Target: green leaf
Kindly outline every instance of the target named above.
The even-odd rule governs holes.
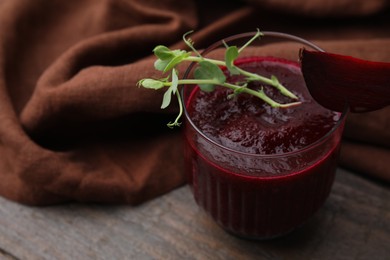
[[[162,106],[161,104],[161,109],[163,109],[169,106],[169,103],[170,105],[172,95],[176,94],[178,86],[178,78],[177,71],[178,70],[174,69],[172,71],[172,78],[171,85],[164,94],[163,99]]]
[[[201,61],[198,66],[194,72],[194,75],[195,79],[205,79],[209,80],[214,81],[218,84],[223,84],[226,80],[226,78],[222,70],[215,64],[208,61]],[[208,92],[213,91],[215,87],[214,84],[199,84],[199,87],[204,91]]]
[[[175,67],[175,66],[181,62],[182,62],[183,58],[182,56],[175,56],[173,59],[169,60],[169,61],[166,66],[163,72],[165,73],[166,72],[170,70]]]
[[[232,46],[228,47],[225,53],[225,62],[227,67],[229,71],[232,75],[236,75],[240,74],[238,70],[234,64],[235,59],[237,58],[239,54],[238,49],[236,46]]]
[[[169,105],[171,101],[172,92],[172,88],[171,87],[167,89],[163,96],[163,100],[161,105],[161,109],[164,109],[169,106]]]
[[[160,71],[164,71],[168,64],[169,64],[170,60],[165,60],[157,59],[154,64],[155,69]]]
[[[160,89],[164,87],[164,83],[158,80],[152,79],[144,79],[140,81],[137,84],[144,87],[144,88],[153,89]]]
[[[184,50],[171,50],[165,46],[161,45],[159,45],[153,50],[158,59],[155,61],[154,66],[156,70],[163,71],[164,73],[170,70],[184,59],[191,55],[192,54]]]
[[[176,49],[178,50],[173,50],[172,53],[174,56],[179,56],[183,55],[187,57],[191,54],[191,53],[184,50],[182,50]]]
[[[199,66],[197,69],[197,76],[195,76],[195,78],[202,79],[212,79],[216,81],[220,84],[223,84],[226,80],[226,78],[223,72],[219,66],[211,62],[205,60],[200,62],[199,61]]]
[[[185,52],[180,54],[179,54],[170,60],[163,71],[164,73],[172,69],[178,64],[180,63],[191,54],[187,52]]]
[[[205,92],[210,92],[214,91],[215,87],[215,85],[213,84],[199,84],[200,89]]]
[[[174,69],[172,71],[172,82],[171,89],[172,87],[172,92],[174,95],[177,91],[178,85],[178,79],[179,81],[177,71],[178,70]]]
[[[153,50],[154,53],[159,59],[164,60],[170,59],[174,57],[174,54],[172,50],[171,51],[168,47],[161,45],[157,45]]]

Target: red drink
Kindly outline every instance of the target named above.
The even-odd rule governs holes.
[[[190,86],[184,88],[184,96],[187,118],[185,132],[186,149],[185,154],[186,169],[195,200],[213,219],[227,231],[243,237],[265,239],[283,235],[300,226],[322,206],[329,194],[334,178],[340,141],[343,128],[344,115],[323,108],[313,101],[306,89],[299,65],[289,61],[270,57],[266,58],[244,58],[236,64],[246,70],[267,76],[274,75],[288,88],[298,95],[303,104],[287,109],[273,109],[257,98],[243,94],[227,100],[227,88],[217,88],[214,92],[206,93]],[[284,103],[287,99],[276,91],[269,89],[274,100]],[[239,81],[239,78],[231,77],[230,82]]]

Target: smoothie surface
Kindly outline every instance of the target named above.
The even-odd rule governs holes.
[[[236,151],[257,154],[281,154],[299,150],[318,140],[329,132],[340,119],[340,113],[331,111],[317,104],[311,97],[307,89],[298,63],[271,57],[253,57],[240,59],[236,64],[245,70],[269,77],[274,74],[282,84],[299,97],[300,105],[288,108],[273,108],[258,98],[245,94],[241,94],[229,99],[230,90],[219,86],[213,92],[204,92],[195,87],[187,105],[187,109],[194,124],[212,140]],[[249,87],[256,89],[263,87],[268,96],[280,103],[286,103],[294,101],[282,95],[272,87],[260,85],[258,82],[249,84]],[[228,76],[228,82],[240,82],[242,76]]]

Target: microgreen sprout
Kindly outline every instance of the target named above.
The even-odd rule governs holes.
[[[157,59],[154,64],[155,69],[165,74],[170,72],[170,76],[159,79],[152,79],[148,78],[140,80],[137,85],[146,88],[158,90],[158,89],[167,88],[164,94],[161,108],[165,109],[171,102],[172,95],[176,95],[179,103],[179,114],[173,122],[168,123],[168,127],[180,126],[179,121],[183,113],[183,105],[178,86],[189,84],[198,85],[202,91],[210,92],[214,90],[215,86],[222,86],[233,90],[233,94],[229,95],[230,98],[241,93],[246,93],[252,95],[261,99],[272,107],[285,108],[300,104],[299,101],[283,104],[279,103],[268,97],[262,88],[259,90],[252,89],[247,87],[249,82],[257,81],[274,87],[282,94],[292,99],[296,100],[299,98],[281,84],[275,76],[269,78],[253,73],[244,70],[235,65],[235,61],[241,52],[255,40],[263,35],[258,29],[254,36],[245,44],[240,49],[236,46],[228,46],[224,41],[223,43],[226,49],[224,60],[217,60],[204,57],[195,49],[193,40],[187,37],[192,31],[183,35],[183,40],[192,51],[178,50],[172,50],[165,46],[161,45],[156,46],[153,51]],[[179,79],[179,73],[176,67],[184,61],[195,62],[199,65],[195,69],[193,79]],[[226,67],[230,74],[235,75],[243,75],[246,81],[239,83],[229,83],[221,67]]]

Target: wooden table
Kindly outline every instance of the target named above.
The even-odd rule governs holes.
[[[336,180],[330,196],[325,205],[304,227],[285,237],[269,241],[249,241],[237,238],[224,232],[201,210],[195,204],[188,186],[181,187],[168,194],[136,207],[126,206],[111,206],[74,204],[42,208],[27,207],[0,198],[0,259],[217,259],[374,259],[390,259],[390,187],[338,168]]]

